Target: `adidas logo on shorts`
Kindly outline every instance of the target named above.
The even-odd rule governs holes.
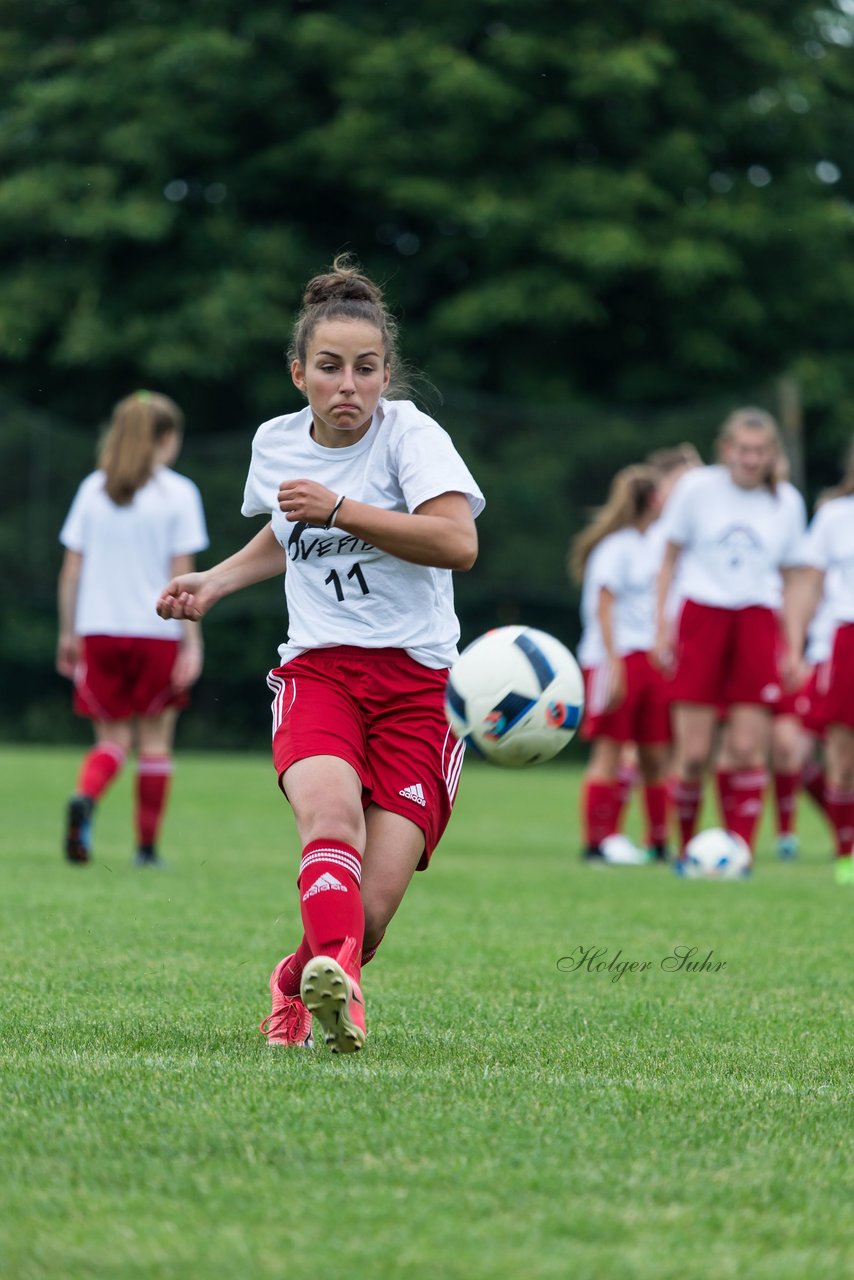
[[[302,900],[305,901],[312,896],[321,892],[336,890],[338,891],[347,892],[346,887],[331,874],[327,872],[322,874],[307,891],[303,896]]]
[[[426,807],[426,802],[421,784],[417,783],[399,790],[399,795],[411,800],[423,807]]]

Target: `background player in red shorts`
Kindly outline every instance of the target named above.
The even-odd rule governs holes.
[[[204,573],[176,577],[165,590],[159,608],[163,616],[199,618],[223,595],[285,572],[289,635],[280,649],[281,665],[270,674],[274,723],[273,754],[279,783],[293,809],[302,850],[298,883],[304,938],[271,974],[272,1013],[261,1023],[270,1044],[307,1044],[314,1012],[333,1051],[350,1052],[364,1046],[365,1020],[360,984],[361,967],[373,956],[415,870],[424,868],[449,818],[464,751],[449,731],[443,709],[446,670],[455,657],[459,628],[453,607],[452,570],[470,569],[478,553],[474,519],[484,507],[482,494],[445,431],[408,401],[383,398],[396,367],[396,332],[378,287],[340,257],[330,273],[310,280],[292,338],[290,372],[308,407],[264,423],[256,434],[243,505],[244,514],[272,517],[239,553]]]
[[[587,528],[574,539],[570,559],[573,576],[583,580],[582,613],[586,623],[579,652],[585,677],[588,710],[581,735],[593,744],[582,793],[582,817],[586,859],[602,857],[601,842],[618,829],[620,757],[625,743],[637,743],[639,768],[643,778],[647,828],[647,845],[657,859],[666,859],[666,777],[670,731],[667,693],[661,672],[648,659],[655,637],[654,588],[661,557],[661,545],[651,532],[659,512],[658,474],[652,467],[630,466],[615,474],[607,501]]]
[[[201,633],[190,624],[158,619],[155,609],[164,576],[192,570],[195,553],[208,546],[201,495],[193,482],[170,469],[182,445],[183,415],[171,398],[141,391],[119,402],[99,454],[99,468],[81,483],[60,534],[65,553],[59,579],[59,635],[56,665],[60,673],[74,680],[74,710],[93,721],[96,743],[83,762],[66,820],[65,853],[70,862],[85,863],[91,858],[91,830],[94,805],[114,779],[134,743],[139,751],[136,790],[136,862],[140,867],[159,864],[156,842],[166,803],[172,768],[172,747],[178,712],[188,704],[187,691],[202,671]]]
[[[836,628],[823,698],[823,712],[826,719],[826,755],[825,810],[836,835],[837,853],[836,879],[841,883],[854,885],[854,663],[854,449],[851,464],[835,498],[822,503],[812,521],[802,547],[800,561],[803,566],[787,594],[786,609],[789,650],[786,667],[790,684],[797,684],[801,678],[806,628],[820,601],[823,589],[830,583],[829,602]]]
[[[674,792],[677,796],[683,848],[695,830],[703,777],[711,759],[720,707],[727,709],[726,751],[719,760],[717,779],[724,825],[752,844],[766,786],[771,724],[770,708],[781,695],[778,667],[779,635],[778,612],[782,604],[782,572],[794,565],[805,522],[803,498],[788,482],[776,479],[782,449],[775,419],[760,409],[739,409],[724,422],[719,441],[721,464],[698,469],[682,478],[671,497],[665,517],[667,544],[658,586],[657,660],[673,669]],[[665,612],[675,567],[680,561],[685,594],[674,638]]]

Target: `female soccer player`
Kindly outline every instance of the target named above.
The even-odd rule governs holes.
[[[778,666],[779,636],[778,612],[782,603],[782,577],[797,561],[797,549],[805,524],[804,501],[792,485],[775,477],[782,448],[775,420],[763,410],[749,408],[736,410],[723,425],[719,441],[721,465],[700,468],[683,477],[672,494],[665,518],[667,542],[658,587],[656,651],[659,663],[673,670],[674,792],[683,848],[695,830],[704,773],[710,761],[721,707],[728,716],[727,743],[718,763],[717,779],[724,824],[752,845],[766,782],[771,726],[770,708],[781,694]],[[674,644],[665,607],[676,567],[681,562],[684,596]]]
[[[451,570],[469,570],[478,555],[474,520],[485,504],[481,492],[445,431],[408,401],[385,398],[396,363],[396,328],[378,287],[341,256],[330,271],[309,281],[289,353],[293,382],[308,402],[306,409],[264,422],[256,434],[242,511],[272,518],[241,551],[204,573],[177,576],[164,591],[159,608],[164,617],[201,618],[220,598],[254,582],[284,573],[289,636],[280,649],[281,665],[267,677],[273,697],[273,755],[280,786],[292,807],[302,848],[298,883],[304,935],[297,949],[275,967],[270,980],[272,1010],[261,1026],[271,1044],[306,1045],[315,1013],[334,1053],[362,1049],[366,1033],[360,967],[373,957],[416,869],[425,869],[450,816],[464,751],[449,731],[443,710],[445,675],[458,650]]]
[[[158,619],[155,610],[164,577],[192,570],[195,553],[208,546],[201,495],[193,482],[170,469],[182,446],[183,414],[167,396],[141,391],[118,402],[99,453],[99,468],[81,483],[59,536],[66,550],[59,578],[59,633],[56,670],[74,681],[74,711],[93,720],[96,742],[83,761],[74,797],[68,803],[64,854],[73,863],[87,863],[91,857],[91,831],[94,806],[118,773],[135,741],[138,751],[136,790],[136,865],[143,867],[160,864],[156,843],[163,817],[172,770],[172,747],[178,712],[188,705],[188,691],[202,670],[201,632],[190,624]]]
[[[585,859],[602,858],[602,841],[617,829],[621,805],[619,778],[621,756],[627,743],[637,743],[639,768],[644,781],[648,848],[660,860],[666,860],[666,774],[670,733],[667,691],[663,676],[648,657],[655,638],[654,590],[661,559],[661,543],[650,533],[659,513],[659,477],[652,467],[630,466],[615,474],[606,503],[572,544],[569,567],[577,580],[583,580],[582,605],[583,633],[578,655],[585,674],[588,712],[581,735],[593,744],[582,794]]]
[[[800,562],[803,566],[787,592],[786,616],[789,645],[786,667],[790,683],[796,684],[803,670],[804,641],[809,620],[815,613],[825,587],[832,585],[827,594],[836,628],[823,699],[823,711],[827,724],[826,735],[824,808],[836,835],[836,877],[839,883],[854,884],[854,691],[854,447],[847,473],[834,498],[822,503],[812,521],[801,550]]]

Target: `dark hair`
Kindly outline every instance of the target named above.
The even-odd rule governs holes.
[[[657,489],[657,475],[649,465],[628,465],[613,476],[606,503],[594,513],[590,522],[571,542],[567,559],[567,568],[571,577],[580,582],[590,555],[604,538],[619,530],[632,526],[648,512]]]
[[[98,466],[106,472],[106,492],[118,506],[129,505],[136,492],[151,478],[157,447],[169,433],[182,433],[184,421],[182,412],[168,396],[141,390],[125,398],[114,407],[109,427],[99,449]]]
[[[382,340],[385,365],[391,369],[392,378],[387,393],[390,397],[399,396],[408,389],[408,376],[398,357],[398,324],[385,305],[382,289],[360,270],[357,262],[350,255],[340,254],[335,257],[330,271],[311,278],[305,288],[302,307],[295,322],[287,355],[290,361],[297,360],[305,367],[308,346],[319,323],[329,320],[361,320],[373,325],[379,332]]]

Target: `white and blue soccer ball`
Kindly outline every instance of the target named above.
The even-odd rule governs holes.
[[[541,763],[553,758],[574,736],[584,713],[584,688],[581,670],[569,649],[550,634],[531,627],[517,625],[494,628],[467,646],[450,669],[445,696],[446,715],[452,728],[477,754],[492,764],[516,768]]]
[[[648,861],[646,851],[640,848],[623,833],[614,833],[601,840],[600,847],[604,861],[612,865],[644,865]]]
[[[742,837],[733,832],[718,828],[710,828],[695,835],[687,844],[683,857],[676,866],[685,877],[696,879],[741,879],[749,874],[752,860],[749,847]]]

